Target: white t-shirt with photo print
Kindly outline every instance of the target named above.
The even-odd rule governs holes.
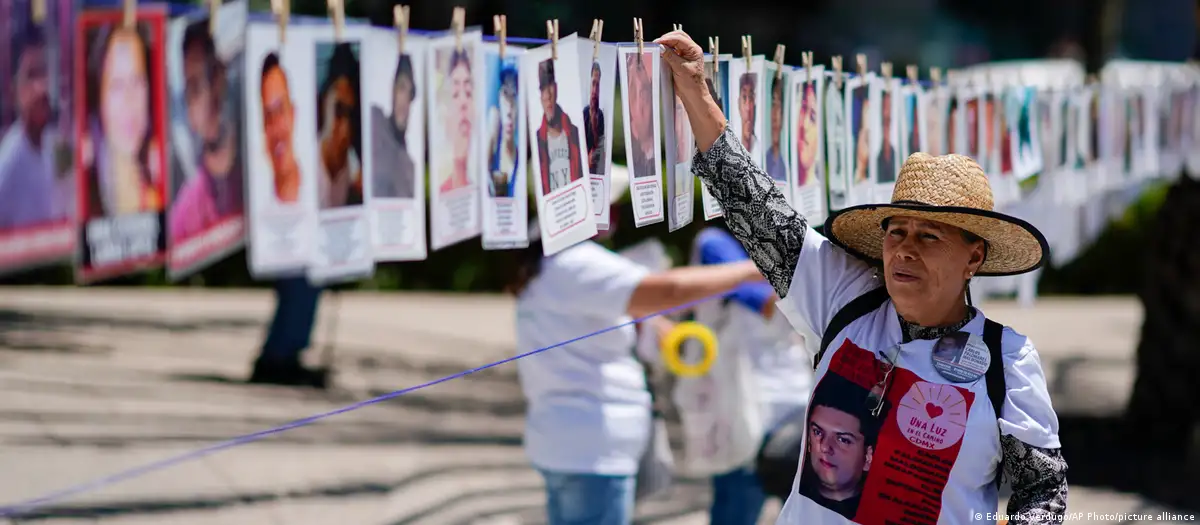
[[[570,148],[566,132],[561,132],[556,136],[549,132],[547,142],[551,191],[558,190],[571,182],[571,169]]]
[[[889,356],[897,363],[884,398],[888,400],[857,496],[838,503],[818,502],[804,486],[821,485],[813,467],[805,469],[813,427],[805,435],[804,451],[791,493],[776,523],[794,525],[863,523],[870,524],[907,519],[928,520],[943,524],[977,523],[975,513],[996,513],[999,495],[995,480],[1002,453],[997,430],[1035,447],[1059,448],[1058,419],[1052,407],[1038,353],[1027,337],[1005,327],[1001,343],[1007,394],[999,419],[993,411],[984,376],[967,383],[952,383],[934,368],[931,357],[934,341],[913,341],[894,350],[902,341],[902,330],[893,304],[888,300],[883,306],[849,324],[832,342],[818,365],[814,398],[819,397],[823,384],[855,384],[868,388],[882,377],[872,368]],[[815,331],[818,338],[836,313],[851,300],[883,284],[872,269],[809,228],[788,295],[776,305],[797,329]],[[976,317],[961,330],[982,336],[984,313],[978,310]],[[820,452],[816,463],[827,470],[838,468],[825,460],[827,452]],[[806,472],[817,480],[801,484]]]

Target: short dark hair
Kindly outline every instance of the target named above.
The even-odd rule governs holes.
[[[454,51],[450,58],[447,73],[451,72],[457,67],[461,65],[466,67],[469,72],[471,68],[470,58],[465,49]]]
[[[195,46],[199,46],[200,51],[203,53],[206,60],[217,60],[217,55],[215,43],[208,29],[208,20],[206,19],[188,25],[184,33],[181,48],[182,53],[186,56],[187,52]]]
[[[361,105],[360,73],[360,64],[351,43],[342,42],[335,45],[332,54],[329,59],[329,68],[325,79],[318,91],[317,98],[317,108],[323,108],[323,103],[337,80],[344,79],[348,81],[355,98],[354,105],[356,109]],[[352,111],[350,115],[351,127],[351,138],[352,146],[357,153],[362,153],[360,130],[361,115],[359,111]],[[325,112],[318,109],[317,114],[317,129],[321,130],[325,123]]]
[[[499,78],[500,86],[500,91],[502,95],[509,91],[514,98],[518,90],[518,74],[515,67],[503,67],[500,72]]]
[[[417,92],[416,80],[414,74],[411,58],[408,54],[402,54],[399,58],[393,79],[394,83],[393,89],[396,84],[402,76],[407,77],[410,81],[410,98],[415,99]]]
[[[266,76],[273,70],[278,69],[282,71],[282,67],[278,55],[274,52],[269,52],[264,59],[261,70],[261,79],[265,80]]]
[[[548,59],[539,63],[538,67],[539,85],[539,90],[544,89],[551,85],[556,84],[555,71],[553,59]]]
[[[757,87],[756,85],[757,79],[757,74],[753,72],[747,72],[740,76],[739,83],[739,88],[749,87],[753,89]]]
[[[594,73],[601,73],[601,67],[599,63],[600,62],[594,62],[592,63],[591,72]]]
[[[44,48],[47,44],[43,29],[39,25],[30,24],[13,39],[14,53],[15,60],[12,65],[12,75],[15,77],[18,73],[24,53],[30,50],[35,49]]]
[[[773,98],[777,93],[782,101],[783,98],[783,87],[784,81],[781,79],[774,81],[772,85],[772,96]]]
[[[878,417],[873,415],[869,406],[869,390],[835,374],[826,374],[816,386],[811,403],[811,410],[815,410],[817,406],[822,406],[843,412],[857,419],[860,425],[860,432],[864,437],[864,444],[869,447],[875,447],[882,424],[882,416]],[[885,400],[884,414],[891,410]]]

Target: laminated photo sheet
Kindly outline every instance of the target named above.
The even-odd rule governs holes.
[[[681,100],[676,93],[673,79],[668,66],[665,61],[661,63],[663,79],[661,87],[663,114],[663,121],[669,124],[664,129],[665,136],[667,201],[668,230],[672,232],[690,224],[693,219],[694,193],[694,177],[691,170],[693,157],[696,151],[695,140],[688,117]]]
[[[1036,88],[1029,86],[1012,86],[1006,92],[1004,108],[1007,126],[1003,132],[1008,135],[1009,151],[1012,161],[1012,175],[1018,182],[1042,172],[1045,161],[1042,147],[1041,130],[1038,125],[1041,119]]]
[[[765,151],[769,145],[764,143],[766,139],[765,82],[766,61],[762,55],[749,58],[736,58],[729,61],[730,71],[730,108],[729,125],[750,155],[751,161],[765,171]]]
[[[477,114],[483,115],[482,141],[478,153],[481,157],[476,165],[481,169],[477,177],[483,182],[479,187],[482,206],[482,247],[487,250],[524,248],[528,245],[528,185],[527,181],[528,161],[526,131],[526,101],[521,90],[520,75],[520,59],[525,49],[506,45],[502,58],[499,43],[488,42],[481,45],[481,73],[476,76]]]
[[[730,100],[729,85],[730,73],[729,62],[733,55],[718,54],[714,72],[713,55],[705,54],[705,69],[708,74],[716,100],[715,101],[722,109],[724,115],[728,121],[730,114],[729,108]],[[704,220],[709,221],[723,216],[723,212],[717,199],[711,195],[705,182],[697,177],[701,191],[701,203]]]
[[[1107,193],[1119,188],[1132,168],[1132,160],[1129,154],[1129,128],[1128,107],[1124,91],[1110,86],[1103,86],[1098,89],[1097,100],[1097,116],[1096,123],[1099,127],[1100,143],[1098,154],[1100,168],[1097,178],[1100,182],[1097,189],[1091,196],[1095,197],[1100,193]]]
[[[528,50],[521,60],[520,77],[527,100],[532,171],[535,185],[538,219],[544,254],[548,256],[595,236],[597,232],[586,165],[584,137],[581,127],[583,106],[578,64],[580,40],[573,34],[558,40],[556,59],[550,44]]]
[[[79,233],[76,221],[78,183],[73,158],[76,113],[73,88],[77,32],[75,22],[77,11],[72,0],[44,0],[45,18],[39,23],[33,22],[33,0],[10,0],[0,5],[0,42],[4,42],[11,76],[0,74],[0,144],[14,146],[0,148],[0,182],[0,219],[0,276],[45,265],[70,261],[75,255]],[[36,156],[28,140],[30,134],[42,137],[40,161],[29,162]],[[34,114],[30,121],[23,120],[22,114]],[[32,45],[19,45],[24,40]]]
[[[947,125],[949,121],[950,99],[951,91],[943,85],[933,85],[930,89],[921,91],[919,96],[920,106],[919,112],[920,116],[918,120],[924,120],[920,130],[923,150],[933,156],[940,156],[948,153]]]
[[[900,94],[901,80],[897,78],[888,78],[877,76],[872,84],[877,94],[872,98],[879,101],[874,111],[873,122],[878,124],[871,132],[874,174],[872,178],[874,182],[873,202],[890,202],[896,178],[903,159],[901,152],[899,125],[901,111],[897,109],[902,100]]]
[[[1100,156],[1103,142],[1100,123],[1100,102],[1098,85],[1083,87],[1074,98],[1075,112],[1073,120],[1076,126],[1075,136],[1076,156],[1076,187],[1080,189],[1080,194],[1073,194],[1073,202],[1080,204],[1091,202],[1093,196],[1103,193],[1105,184],[1104,174],[1106,161]]]
[[[1200,84],[1185,88],[1182,107],[1177,109],[1181,115],[1182,121],[1181,146],[1185,169],[1193,178],[1200,174]]]
[[[900,94],[894,108],[897,112],[895,117],[899,126],[898,134],[899,138],[901,164],[910,155],[917,152],[924,152],[929,153],[929,100],[930,96],[920,84],[904,83],[899,89]]]
[[[1063,102],[1067,99],[1066,92],[1055,89],[1039,92],[1037,96],[1037,120],[1038,134],[1041,145],[1043,161],[1045,168],[1040,176],[1043,181],[1047,181],[1051,189],[1051,202],[1056,206],[1064,206],[1072,183],[1071,172],[1074,166],[1069,166],[1065,160],[1068,153],[1068,117],[1063,110],[1068,106]],[[1039,182],[1039,186],[1046,183]]]
[[[847,78],[835,72],[828,72],[825,77],[825,86],[822,107],[824,122],[822,136],[825,146],[825,158],[827,162],[829,205],[830,211],[836,211],[852,205],[850,175],[850,135],[847,124],[847,113],[844,95]]]
[[[417,35],[407,34],[401,55],[397,35],[390,30],[375,29],[367,37],[371,51],[363,56],[363,69],[371,80],[363,85],[363,95],[366,102],[367,119],[365,127],[370,138],[369,175],[365,177],[367,215],[370,222],[371,248],[375,261],[418,261],[427,258],[426,232],[425,145],[426,99],[429,95],[426,64],[428,39]]]
[[[1159,177],[1174,177],[1182,167],[1181,144],[1182,127],[1183,92],[1178,85],[1169,83],[1156,93],[1159,101],[1157,105],[1159,130],[1158,138],[1159,150]]]
[[[168,172],[167,100],[165,70],[166,10],[160,6],[138,8],[133,27],[124,28],[122,9],[84,10],[77,17],[77,46],[75,78],[76,173],[79,186],[77,204],[81,229],[76,268],[76,282],[87,283],[135,273],[160,266],[165,258],[164,218]]]
[[[1020,189],[1016,179],[1013,175],[1014,162],[1010,143],[1008,118],[1006,109],[1012,86],[999,84],[995,84],[988,90],[983,98],[982,112],[984,117],[985,127],[981,132],[988,152],[986,156],[988,163],[985,168],[993,194],[994,205],[998,207],[1020,200]]]
[[[961,87],[956,90],[956,105],[952,110],[950,122],[952,131],[950,135],[953,139],[951,152],[972,157],[982,167],[986,167],[983,158],[986,153],[981,151],[981,144],[980,131],[983,127],[981,123],[980,98],[978,90],[972,87]]]
[[[387,76],[377,76],[381,71],[371,71],[364,76],[362,58],[372,42],[370,36],[387,30],[373,30],[365,26],[346,27],[340,41],[335,39],[334,30],[331,24],[314,39],[314,64],[317,92],[315,102],[308,104],[307,110],[314,114],[312,136],[317,142],[318,227],[308,273],[309,281],[315,284],[326,284],[366,278],[373,274],[375,266],[372,244],[371,224],[365,203],[364,174],[373,172],[373,164],[370,151],[369,116],[363,97],[363,84],[386,84]]]
[[[762,105],[763,125],[764,171],[774,180],[777,187],[790,205],[794,206],[790,159],[788,115],[789,89],[790,77],[787,72],[792,68],[785,66],[782,72],[775,61],[767,61],[764,65]]]
[[[435,251],[481,235],[480,192],[477,179],[479,158],[477,151],[482,134],[475,99],[476,76],[480,69],[481,31],[476,29],[462,33],[461,40],[452,34],[431,39],[426,53],[429,93],[427,98],[431,221],[430,249]]]
[[[1144,87],[1134,90],[1140,101],[1139,113],[1140,121],[1134,124],[1139,131],[1138,140],[1135,147],[1136,179],[1149,179],[1156,178],[1160,175],[1159,120],[1159,111],[1158,107],[1160,100],[1158,88],[1150,87]]]
[[[201,15],[178,17],[169,23],[166,49],[172,149],[167,211],[167,276],[172,281],[178,281],[201,270],[244,246],[246,233],[244,186],[245,174],[243,112],[243,85],[245,37],[248,4],[243,0],[222,5],[218,10],[215,31],[210,33],[208,10],[198,11]]]
[[[977,101],[977,113],[978,161],[988,176],[994,189],[1002,169],[1001,167],[999,131],[999,107],[997,93],[1000,89],[995,85],[985,85],[979,89]]]
[[[873,154],[871,135],[879,133],[872,128],[878,128],[879,118],[871,118],[875,114],[874,109],[878,107],[875,77],[874,73],[868,73],[864,76],[853,76],[845,80],[845,105],[843,110],[846,117],[846,153],[849,182],[849,195],[847,206],[873,203],[875,190],[874,176],[877,157]]]
[[[617,44],[603,43],[581,39],[578,46],[581,84],[583,91],[583,122],[589,180],[596,223],[598,230],[608,230],[610,221],[610,209],[609,202],[611,173],[613,161],[612,152],[617,64]]]
[[[793,206],[813,224],[823,224],[826,216],[824,134],[821,126],[824,100],[824,66],[818,65],[809,68],[796,69],[790,76],[788,91],[791,102],[788,112],[788,127],[791,137],[788,143],[792,169]]]
[[[618,46],[618,65],[621,81],[623,122],[627,163],[630,173],[630,190],[634,210],[635,228],[662,222],[664,218],[661,166],[662,168],[660,141],[662,135],[660,87],[663,81],[658,45],[645,44],[640,54],[636,45]]]
[[[251,275],[257,280],[304,275],[315,248],[318,210],[316,124],[315,111],[307,110],[317,101],[314,38],[326,38],[327,27],[289,25],[282,43],[278,24],[271,22],[250,22],[246,29],[245,114],[249,239],[249,267]]]

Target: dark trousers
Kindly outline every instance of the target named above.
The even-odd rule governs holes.
[[[260,359],[285,364],[299,364],[301,352],[310,346],[317,313],[318,303],[323,289],[311,285],[305,276],[277,280],[274,287],[277,301],[274,317],[270,324],[260,355]]]

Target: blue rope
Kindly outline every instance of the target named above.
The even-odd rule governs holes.
[[[16,504],[0,507],[0,517],[16,517],[54,502],[138,477],[210,455],[219,451],[247,444],[269,436],[311,424],[320,420],[383,402],[411,392],[432,386],[555,348],[645,321],[654,317],[688,309],[698,304],[723,297],[733,292],[726,292],[697,300],[591,333],[448,376],[419,385],[395,391],[370,399],[354,403],[332,411],[303,418],[272,428],[237,437],[211,445],[132,468],[62,489]]]

